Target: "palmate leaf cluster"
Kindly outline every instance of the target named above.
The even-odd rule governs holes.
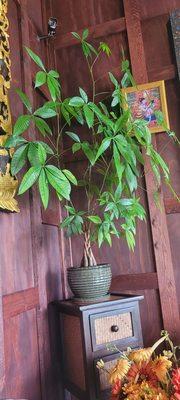
[[[106,101],[98,101],[98,93],[96,93],[96,82],[94,78],[94,66],[103,52],[109,58],[111,51],[106,43],[101,42],[97,50],[87,41],[88,35],[87,28],[80,37],[76,32],[72,33],[75,38],[80,41],[92,82],[93,93],[90,98],[83,88],[79,88],[74,97],[64,99],[62,95],[59,73],[53,70],[47,71],[41,59],[30,49],[26,49],[29,55],[41,70],[37,72],[35,79],[35,89],[46,84],[51,100],[45,101],[43,106],[34,110],[26,94],[18,88],[17,92],[26,110],[25,114],[19,116],[14,126],[13,135],[6,141],[6,146],[15,148],[11,166],[11,174],[15,175],[22,170],[26,163],[30,166],[24,174],[19,189],[19,194],[22,194],[35,184],[37,184],[42,202],[45,208],[49,205],[49,188],[53,187],[60,201],[65,199],[68,215],[60,225],[67,230],[68,235],[89,232],[91,241],[98,241],[100,247],[104,241],[111,245],[113,236],[125,238],[130,249],[135,247],[136,219],[145,220],[145,210],[136,194],[144,161],[142,150],[149,158],[158,185],[160,181],[160,172],[162,172],[166,180],[169,181],[169,169],[162,157],[153,147],[151,140],[151,134],[145,121],[137,119],[133,120],[129,109],[124,110],[123,105],[124,99],[120,87],[135,84],[129,68],[129,62],[123,58],[122,66],[123,78],[120,85],[111,72],[109,76],[113,89],[108,99],[108,106]],[[68,135],[71,139],[71,153],[82,152],[87,161],[87,167],[83,179],[77,180],[74,173],[63,168],[63,152],[61,148],[61,140],[65,141]],[[85,199],[85,206],[83,210],[78,210],[73,206],[71,191],[75,184],[84,190]],[[71,126],[75,126],[74,121],[83,126],[88,133],[88,141],[78,134]],[[23,136],[28,130],[33,132],[36,127],[43,140],[28,140],[27,135]],[[53,124],[49,125],[49,120],[54,120]]]

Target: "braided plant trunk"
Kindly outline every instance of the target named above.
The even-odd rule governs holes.
[[[83,257],[81,263],[81,267],[88,267],[97,265],[97,263],[92,250],[91,245],[90,236],[90,232],[89,230],[84,232],[84,246]]]

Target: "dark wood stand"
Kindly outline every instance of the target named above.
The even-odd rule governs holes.
[[[72,300],[60,301],[52,303],[51,306],[55,312],[56,316],[56,324],[58,324],[59,330],[57,341],[60,346],[54,350],[59,361],[56,365],[61,365],[61,377],[64,388],[79,399],[86,400],[105,399],[109,393],[109,383],[105,372],[96,368],[96,362],[102,358],[109,368],[113,365],[119,356],[118,349],[124,350],[129,346],[133,348],[141,347],[143,344],[139,308],[139,301],[144,298],[142,296],[122,295],[110,295],[108,298],[90,303],[80,303]],[[110,349],[106,348],[109,344]]]

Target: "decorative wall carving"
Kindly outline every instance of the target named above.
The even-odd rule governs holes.
[[[9,24],[7,16],[8,0],[0,0],[0,209],[19,212],[19,208],[17,202],[14,198],[17,188],[18,182],[15,178],[11,176],[10,171],[10,165],[11,151],[5,149],[4,144],[7,138],[12,132],[12,125],[11,116],[8,97],[8,91],[10,87],[11,80],[10,57],[9,39],[8,30]]]

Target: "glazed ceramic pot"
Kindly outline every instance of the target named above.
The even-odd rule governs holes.
[[[68,282],[72,292],[77,299],[79,298],[83,300],[91,300],[101,298],[107,295],[109,291],[111,283],[112,276],[111,267],[109,264],[104,264],[100,265],[87,267],[73,267],[68,269]]]

